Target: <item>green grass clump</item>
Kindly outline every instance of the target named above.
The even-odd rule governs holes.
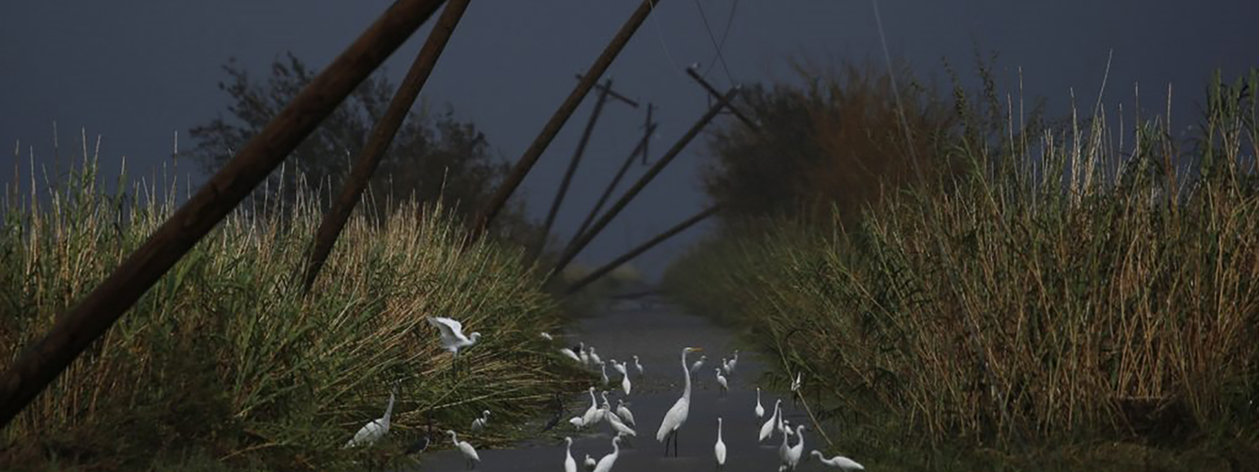
[[[537,333],[559,329],[562,322],[553,299],[539,290],[540,279],[518,249],[484,241],[461,251],[462,227],[439,206],[422,207],[406,201],[392,206],[380,222],[355,213],[311,292],[304,296],[298,284],[304,253],[320,217],[318,192],[306,190],[291,208],[260,198],[241,207],[199,243],[0,434],[0,469],[39,468],[53,463],[85,469],[141,469],[187,457],[209,458],[237,469],[334,470],[395,463],[404,444],[419,438],[429,410],[436,430],[466,431],[480,410],[492,409],[496,425],[516,424],[535,415],[556,391],[571,391],[572,374]],[[44,196],[9,194],[0,239],[0,358],[7,364],[51,326],[55,316],[80,300],[172,212],[176,202],[141,184],[110,196],[98,188],[93,161],[84,154],[84,162],[60,187]],[[459,378],[451,376],[451,355],[439,349],[438,332],[424,321],[428,315],[453,317],[484,337],[461,356]],[[344,451],[340,447],[366,422],[383,414],[390,382],[402,381],[388,442],[366,451]],[[513,434],[509,428],[494,428],[492,432],[468,437],[479,444],[500,443]]]
[[[1256,97],[1259,75],[1253,73],[1234,84],[1213,83],[1195,141],[1183,152],[1162,118],[1139,121],[1134,142],[1120,148],[1101,108],[1086,125],[1076,120],[1024,140],[1006,127],[994,143],[960,132],[952,151],[971,166],[969,174],[895,193],[867,210],[856,226],[776,219],[735,226],[676,262],[666,277],[669,288],[692,309],[750,329],[749,341],[783,361],[774,379],[783,385],[788,373],[804,372],[804,395],[819,415],[837,420],[834,446],[886,469],[1057,469],[1158,470],[1224,469],[1259,458],[1259,258],[1259,178],[1254,167],[1259,150]]]

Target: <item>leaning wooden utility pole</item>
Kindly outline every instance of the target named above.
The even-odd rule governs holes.
[[[739,87],[733,87],[692,126],[690,130],[631,187],[622,196],[588,231],[584,233],[567,248],[560,257],[548,277],[547,282],[553,280],[576,256],[587,245],[616,217],[619,212],[625,208],[634,197],[682,151],[719,112],[729,104],[739,91]]]
[[[559,209],[562,204],[573,177],[591,137],[595,125],[609,97],[614,95],[611,79],[607,79],[603,85],[598,87],[599,93],[591,115],[577,145],[576,149],[562,180],[544,223],[535,254],[541,254],[544,249]],[[623,98],[620,94],[615,94],[627,103],[636,108],[638,103]]]
[[[684,231],[690,227],[717,213],[721,208],[721,204],[716,204],[638,246],[575,282],[565,291],[566,296],[574,293],[620,266],[654,247],[660,243]]]
[[[642,163],[644,166],[648,164],[649,152],[647,143],[650,139],[654,131],[656,126],[653,121],[652,114],[654,108],[654,104],[648,103],[646,118],[646,122],[644,126],[645,131],[644,138],[644,144],[642,148]]]
[[[710,98],[721,98],[721,93],[702,77],[698,72],[698,64],[693,64],[687,67],[687,72],[689,76],[696,80],[699,85],[706,90]],[[734,104],[730,104],[727,108],[741,121],[750,128],[755,131],[760,131],[760,127],[737,108]]]
[[[525,152],[488,203],[477,216],[468,237],[468,242],[475,241],[486,231],[494,218],[506,203],[544,151],[595,83],[599,77],[603,76],[613,60],[617,56],[654,8],[653,4],[661,0],[644,0],[589,69],[577,86],[560,106],[531,145]]]
[[[303,275],[303,291],[308,293],[357,203],[403,122],[468,6],[471,0],[449,0],[380,121],[376,124],[368,141],[355,162],[339,196],[323,219],[316,233]]]
[[[638,155],[645,154],[646,147],[651,135],[656,128],[656,124],[652,123],[644,136],[628,156],[624,162],[589,213],[566,247],[570,246],[585,232],[623,177]]]
[[[275,169],[294,148],[427,19],[440,7],[444,0],[398,0],[309,84],[200,189],[90,293],[74,307],[58,316],[51,330],[41,339],[28,346],[0,378],[0,428],[6,425],[95,340],[99,337],[190,249],[236,207],[238,203]]]

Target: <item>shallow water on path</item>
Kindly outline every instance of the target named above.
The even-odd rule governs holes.
[[[728,450],[725,471],[778,471],[780,434],[757,445],[757,435],[763,420],[755,419],[756,381],[764,367],[752,352],[741,352],[736,373],[729,379],[730,393],[723,395],[715,380],[714,368],[737,347],[732,333],[696,316],[685,314],[655,299],[645,299],[643,304],[625,301],[597,316],[581,320],[573,334],[565,340],[569,345],[582,341],[594,346],[601,359],[629,360],[637,353],[645,370],[644,378],[638,380],[631,368],[632,394],[625,398],[638,422],[637,436],[623,445],[613,470],[624,472],[715,470],[714,450],[718,415],[724,419],[723,438]],[[474,444],[481,459],[475,471],[563,471],[565,443],[550,438],[526,441],[507,449],[479,448],[474,438],[459,437]],[[682,394],[683,382],[680,352],[685,346],[702,347],[705,351],[689,355],[688,362],[695,362],[701,353],[709,357],[694,383],[689,418],[680,431],[678,457],[663,458],[663,444],[654,439],[664,414]],[[572,452],[580,471],[586,454],[597,460],[612,451],[611,439],[614,435],[605,421],[590,429],[579,432],[564,422],[556,430],[575,439]],[[466,470],[464,458],[454,449],[426,452],[418,472]],[[582,414],[591,405],[587,392],[574,392],[566,402],[568,412],[565,419]],[[613,407],[623,395],[619,387],[619,373],[610,372],[611,385],[599,389],[607,390]],[[807,424],[807,418],[784,398],[784,413],[790,422]],[[762,391],[766,417],[771,416],[776,395]],[[804,455],[819,445],[818,438],[806,430]],[[824,470],[817,462],[801,466],[801,470]],[[449,447],[449,435],[433,439]]]

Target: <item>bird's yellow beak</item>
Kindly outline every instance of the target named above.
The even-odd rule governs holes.
[[[701,351],[705,350],[701,347],[696,347],[691,349],[694,351]]]

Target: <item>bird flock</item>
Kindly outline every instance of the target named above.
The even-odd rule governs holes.
[[[611,451],[598,459],[586,454],[582,463],[585,472],[611,472],[620,455],[622,443],[629,445],[637,435],[637,422],[625,398],[617,399],[615,409],[611,405],[606,388],[613,384],[607,366],[611,365],[613,374],[619,376],[619,386],[624,397],[631,395],[633,388],[630,373],[631,368],[640,380],[645,373],[637,355],[631,356],[632,361],[620,362],[610,357],[606,362],[597,354],[596,347],[580,342],[575,346],[557,348],[560,355],[586,368],[598,371],[601,389],[592,385],[585,390],[591,404],[582,413],[566,421],[577,431],[594,428],[604,422],[612,435]],[[782,415],[782,399],[776,400],[771,414],[767,418],[758,386],[753,413],[758,420],[765,419],[758,432],[759,444],[772,439],[775,433],[781,435],[781,443],[778,449],[780,472],[796,469],[803,459],[814,456],[821,464],[845,470],[865,470],[862,465],[844,456],[825,457],[819,450],[813,450],[809,456],[804,456],[806,425],[793,426]],[[672,444],[674,458],[679,456],[678,437],[690,414],[692,383],[708,360],[707,356],[701,355],[694,363],[688,364],[688,354],[704,350],[698,347],[686,347],[681,350],[680,362],[683,380],[683,392],[662,418],[655,436],[656,441],[664,444],[664,454],[667,458]],[[475,332],[465,336],[461,322],[445,317],[428,317],[427,322],[439,330],[441,347],[452,354],[452,369],[457,371],[459,352],[477,343],[482,334]],[[387,435],[399,384],[394,381],[383,417],[369,421],[357,431],[344,447],[349,448],[373,445]],[[729,378],[736,372],[739,354],[736,349],[731,356],[723,359],[714,369],[716,382],[723,397],[729,392]],[[467,441],[460,441],[456,430],[446,430],[454,447],[463,456],[468,469],[473,469],[481,460],[475,447]],[[717,470],[724,469],[729,451],[723,439],[723,419],[718,416],[716,440],[712,450]],[[578,464],[572,453],[573,438],[565,437],[564,472],[577,472]],[[550,430],[562,421],[565,410],[561,396],[557,394],[552,398],[557,406],[555,413],[545,425],[543,431]],[[486,410],[471,422],[470,431],[478,432],[490,427],[491,411]],[[419,442],[407,448],[408,454],[421,452],[428,447],[429,438],[425,437]],[[799,393],[803,378],[798,372],[791,384],[793,398]],[[540,337],[549,342],[554,342],[556,337],[543,331]]]

